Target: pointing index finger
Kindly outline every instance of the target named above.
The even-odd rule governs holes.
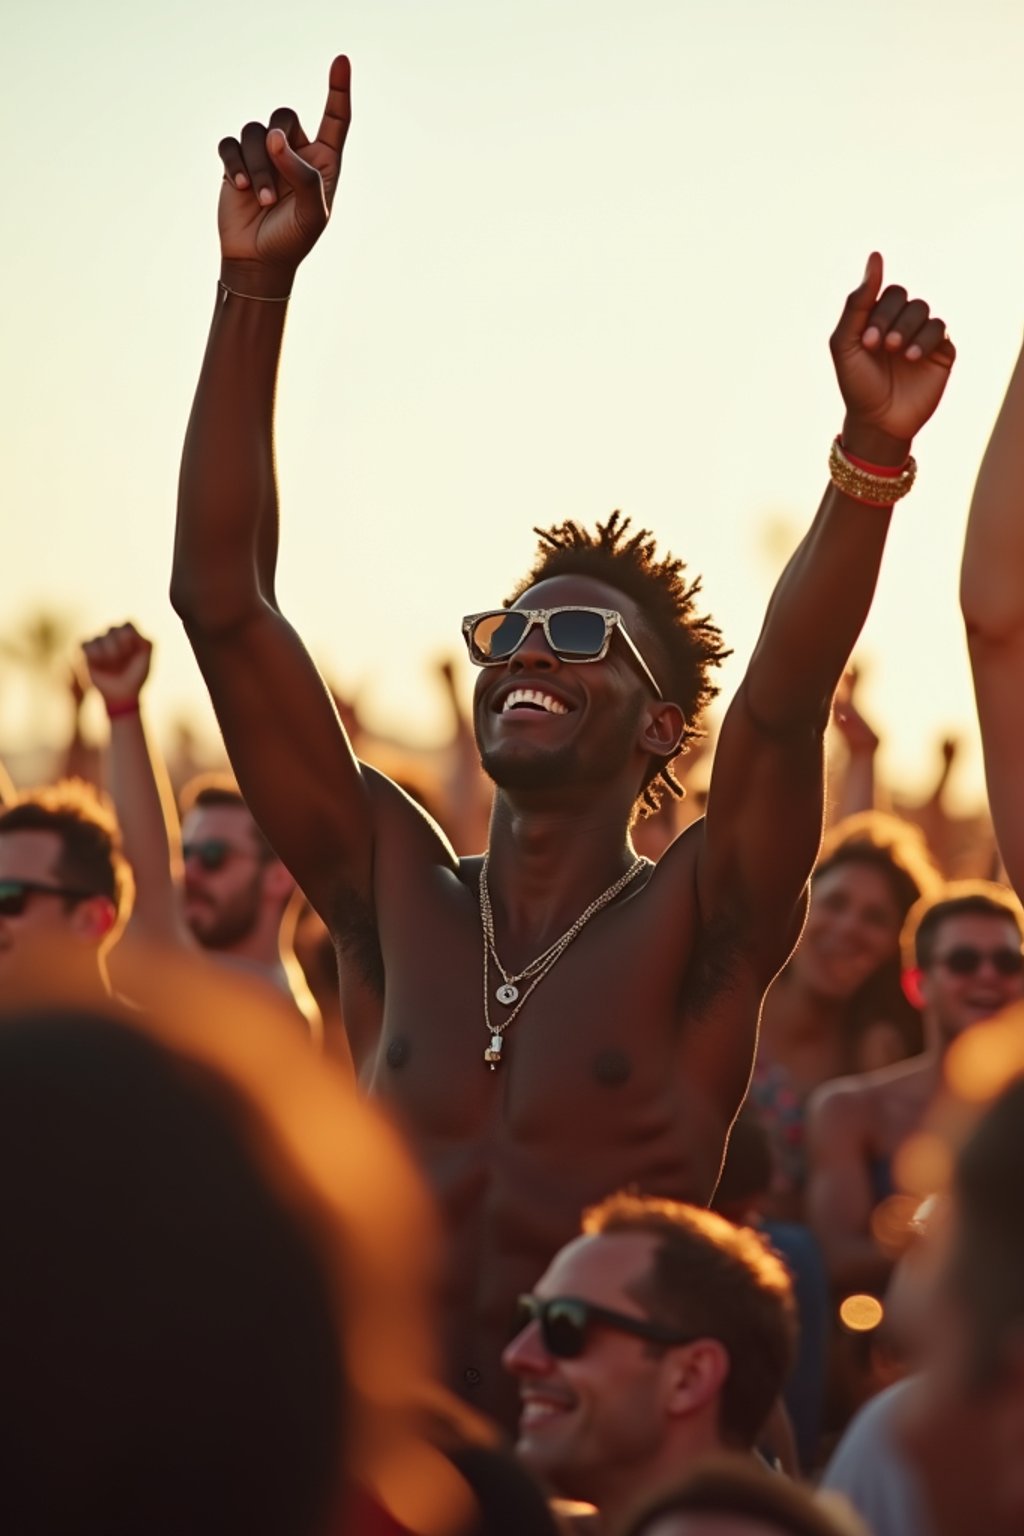
[[[330,69],[328,94],[323,116],[317,134],[317,140],[335,152],[340,156],[351,120],[351,108],[350,85],[351,72],[349,59],[343,54],[334,59]]]

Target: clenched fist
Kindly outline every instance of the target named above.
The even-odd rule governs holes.
[[[91,682],[103,698],[107,708],[136,704],[149,673],[152,654],[152,643],[129,622],[112,628],[103,634],[85,642],[82,649]]]

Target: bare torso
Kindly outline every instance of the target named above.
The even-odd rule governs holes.
[[[519,1292],[531,1289],[555,1251],[576,1233],[583,1208],[622,1186],[705,1203],[714,1190],[727,1133],[749,1078],[761,989],[737,932],[712,938],[698,926],[694,871],[702,826],[689,829],[660,864],[593,918],[537,989],[508,1031],[500,1066],[492,1072],[483,1057],[489,1041],[483,1014],[483,942],[478,900],[479,858],[445,868],[432,855],[434,840],[400,814],[393,834],[380,838],[375,874],[380,951],[387,986],[379,1046],[369,1079],[373,1092],[387,1100],[409,1135],[443,1209],[450,1238],[445,1307],[450,1383],[487,1411],[511,1423],[516,1395],[499,1366]],[[366,979],[365,932],[359,955],[345,935],[344,917],[338,933],[347,1006],[373,1007]],[[492,995],[500,979],[491,969],[492,1013],[505,1015]]]

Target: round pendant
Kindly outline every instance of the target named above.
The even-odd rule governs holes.
[[[510,983],[505,983],[496,990],[496,999],[506,1007],[516,1002],[519,996],[519,992],[516,986]]]

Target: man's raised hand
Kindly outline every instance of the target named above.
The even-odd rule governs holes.
[[[883,263],[879,253],[871,253],[861,285],[850,294],[830,344],[838,380],[848,413],[842,441],[850,450],[883,463],[900,461],[915,435],[934,412],[942,396],[956,355],[943,321],[932,316],[924,300],[909,300],[906,289],[891,284],[882,291]],[[885,453],[885,439],[894,440],[891,454]]]
[[[342,153],[350,122],[350,65],[346,56],[338,56],[331,65],[327,101],[316,137],[311,143],[292,108],[276,108],[267,125],[252,121],[242,129],[240,138],[224,138],[218,147],[225,172],[218,211],[224,282],[230,287],[267,297],[278,297],[290,291],[292,275],[326,227],[339,180]]]
[[[153,644],[129,622],[112,628],[83,643],[82,650],[90,680],[102,697],[108,709],[136,704],[149,674]]]

